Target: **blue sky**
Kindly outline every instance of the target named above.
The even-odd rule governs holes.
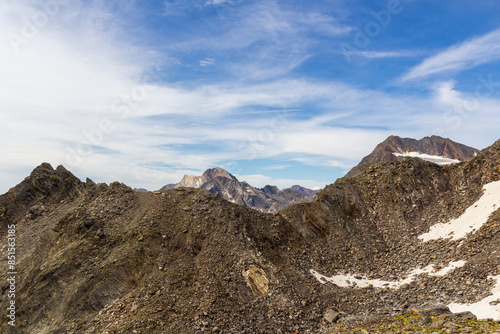
[[[329,0],[320,1],[228,0],[109,1],[28,0],[0,4],[0,94],[3,104],[0,110],[0,193],[4,192],[22,180],[36,166],[45,161],[55,165],[62,164],[83,179],[88,176],[98,182],[121,181],[131,186],[158,189],[164,184],[178,182],[184,174],[200,175],[207,168],[219,166],[256,186],[274,184],[282,188],[297,184],[313,188],[333,183],[390,134],[418,138],[436,134],[482,149],[499,139],[500,109],[500,4],[496,1],[459,1],[391,0],[387,1]]]

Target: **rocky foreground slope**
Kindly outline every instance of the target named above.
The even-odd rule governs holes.
[[[443,166],[412,158],[364,166],[356,177],[341,179],[324,189],[311,202],[291,206],[277,214],[266,214],[231,203],[203,189],[181,188],[152,193],[138,193],[123,184],[96,184],[90,180],[82,182],[61,166],[55,170],[48,164],[41,165],[26,179],[0,198],[0,240],[7,240],[10,225],[15,225],[16,250],[15,305],[16,327],[9,326],[7,317],[0,318],[0,332],[10,333],[310,333],[351,332],[353,318],[368,323],[378,319],[377,327],[389,323],[382,317],[396,317],[415,308],[438,304],[446,305],[454,312],[472,311],[478,316],[500,318],[500,212],[496,185],[500,178],[500,145],[500,140],[467,162]],[[480,210],[489,214],[464,237],[460,237],[461,230],[445,223]],[[2,261],[0,276],[2,287],[0,309],[6,310],[10,302],[7,261]],[[0,244],[1,257],[7,259],[7,242]],[[494,323],[483,332],[491,332],[499,328]],[[364,318],[359,316],[378,316],[383,318]],[[422,238],[429,232],[434,233],[428,238]]]

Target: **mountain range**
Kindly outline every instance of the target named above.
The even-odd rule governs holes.
[[[159,190],[174,189],[180,187],[202,188],[219,195],[223,198],[237,204],[256,209],[262,212],[275,213],[293,204],[310,201],[320,190],[312,190],[296,185],[280,191],[276,186],[268,185],[262,188],[256,188],[245,182],[241,182],[234,176],[220,167],[206,170],[201,176],[185,175],[179,183],[166,185]],[[394,136],[390,136],[376,147],[372,153],[362,159],[360,163],[349,171],[346,176],[351,177],[357,174],[365,164],[387,161],[401,161],[408,157],[413,157],[439,164],[449,164],[469,160],[479,152],[477,149],[437,136],[425,137],[419,140]],[[144,191],[144,189],[135,189],[135,191]]]
[[[265,213],[232,203],[205,189],[182,186],[155,192],[136,192],[122,183],[97,184],[88,178],[84,183],[61,165],[55,169],[45,163],[36,168],[26,179],[0,197],[0,241],[15,235],[15,249],[5,241],[0,246],[2,259],[14,251],[15,263],[10,269],[7,261],[2,261],[0,309],[7,310],[14,303],[15,328],[9,325],[10,317],[0,318],[0,331],[6,333],[370,333],[446,332],[493,333],[500,327],[500,172],[500,140],[466,161],[443,165],[416,158],[365,164],[354,177],[345,177],[326,187],[309,201],[291,205],[275,214]],[[231,182],[237,182],[221,170],[214,170],[216,176]],[[194,178],[185,178],[185,184],[201,184]],[[272,193],[277,189],[269,186],[265,191]]]
[[[309,189],[296,185],[286,189],[281,190],[275,186],[267,185],[262,188],[256,188],[244,181],[240,182],[237,178],[225,170],[217,167],[218,168],[208,169],[200,176],[185,175],[179,183],[164,186],[160,190],[174,189],[179,187],[202,188],[219,195],[230,202],[256,209],[262,212],[274,213],[292,204],[310,200],[318,191]]]

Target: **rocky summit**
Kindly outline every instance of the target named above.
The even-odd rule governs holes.
[[[500,314],[500,140],[468,160],[457,164],[440,165],[413,157],[364,165],[354,177],[345,177],[326,187],[309,202],[289,206],[275,214],[265,213],[230,202],[203,188],[178,187],[156,192],[136,192],[122,183],[97,184],[88,179],[83,183],[61,165],[54,170],[48,163],[40,165],[24,181],[0,197],[0,239],[5,240],[15,230],[16,250],[15,298],[8,297],[12,290],[6,261],[2,261],[0,307],[4,312],[15,299],[15,328],[4,315],[0,320],[0,332],[5,333],[353,333],[433,333],[497,333]],[[3,259],[7,259],[8,245],[3,241],[0,250]],[[269,187],[262,192],[273,193],[277,189]]]
[[[160,190],[174,189],[180,187],[202,188],[219,195],[223,198],[233,203],[249,207],[263,212],[274,213],[292,204],[309,201],[317,192],[297,185],[287,189],[281,190],[275,186],[268,185],[261,189],[252,186],[245,181],[241,182],[234,176],[222,168],[218,168],[208,169],[200,176],[185,175],[179,183],[166,185]]]
[[[408,138],[403,138],[396,136],[391,136],[381,143],[377,145],[375,149],[367,156],[362,159],[360,163],[349,171],[346,176],[353,176],[357,174],[363,165],[370,163],[376,163],[386,161],[401,161],[408,156],[412,156],[439,164],[455,163],[468,160],[475,156],[478,152],[477,149],[455,142],[447,138],[443,138],[435,135],[430,137],[425,137],[419,140]]]

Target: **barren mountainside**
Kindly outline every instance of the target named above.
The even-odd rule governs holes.
[[[500,306],[492,293],[500,278],[500,186],[500,145],[500,141],[465,162],[443,166],[413,158],[367,165],[355,177],[339,179],[317,194],[311,202],[292,205],[276,214],[263,213],[230,202],[206,190],[182,187],[151,193],[139,193],[120,183],[96,184],[89,179],[82,183],[61,165],[54,170],[48,163],[37,167],[29,177],[0,197],[0,238],[5,241],[9,225],[15,225],[17,252],[16,300],[17,324],[14,331],[4,316],[0,321],[0,332],[9,333],[347,333],[356,321],[364,323],[397,316],[418,307],[445,305],[455,312],[470,310],[481,318],[485,311],[500,319]],[[465,215],[478,216],[479,209],[487,213],[483,222],[475,219],[439,238],[424,238],[425,234],[437,235]],[[0,308],[7,309],[7,268],[4,260],[0,277],[4,285],[0,297]],[[474,319],[475,315],[468,313],[447,322],[462,323],[458,319]],[[480,222],[465,235],[460,237],[461,229]],[[7,246],[1,244],[1,258],[6,258]],[[272,193],[277,190],[269,186],[263,192]],[[445,321],[436,325],[444,331]]]
[[[403,138],[396,136],[391,136],[381,143],[378,144],[372,153],[362,159],[360,163],[349,171],[346,176],[352,177],[357,174],[362,166],[368,163],[374,163],[386,161],[403,161],[405,153],[413,152],[436,157],[441,157],[453,160],[464,161],[469,160],[477,154],[478,150],[462,144],[457,143],[449,139],[437,136],[425,137],[419,140],[408,138]]]

